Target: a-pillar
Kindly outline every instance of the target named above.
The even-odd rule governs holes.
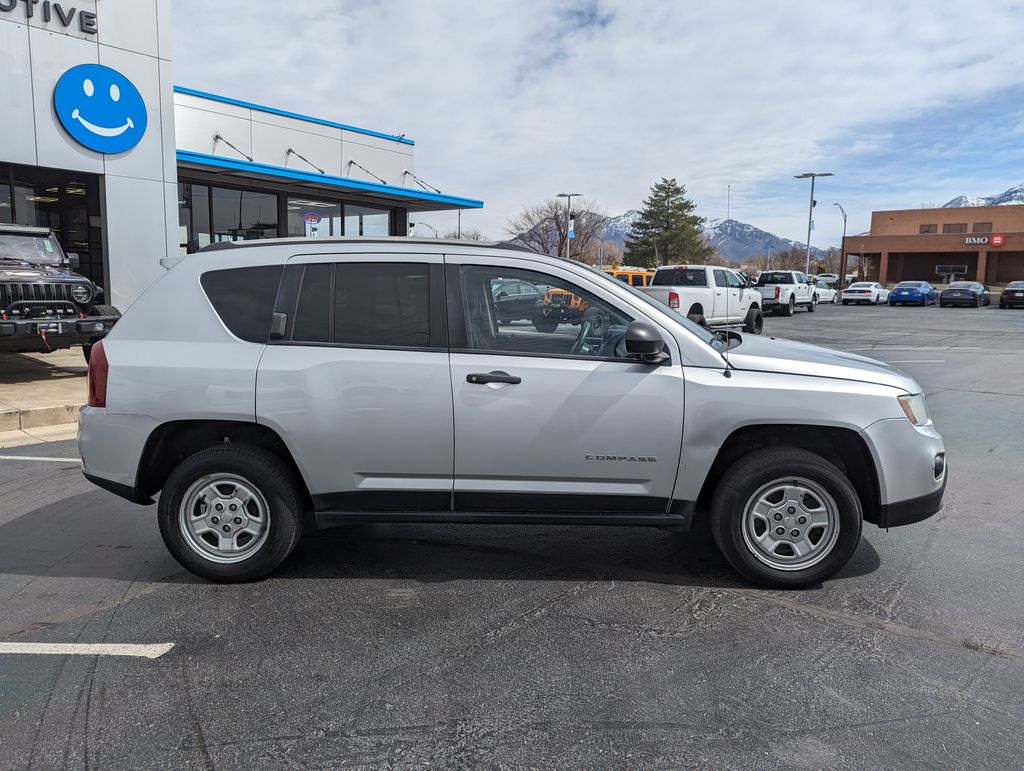
[[[883,285],[888,281],[889,254],[887,251],[883,251],[880,256],[879,271],[877,281]]]
[[[983,283],[985,283],[985,279],[987,266],[987,251],[979,251],[977,264],[976,281]]]

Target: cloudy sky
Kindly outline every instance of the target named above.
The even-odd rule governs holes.
[[[832,201],[841,201],[850,216],[849,233],[866,230],[871,210],[940,204],[959,194],[993,194],[1024,181],[1024,3],[995,0],[832,0],[828,2],[721,0],[712,3],[618,0],[547,2],[540,0],[217,0],[173,0],[175,79],[181,85],[414,138],[417,174],[448,193],[485,199],[485,209],[465,214],[462,223],[499,238],[508,215],[560,192],[582,192],[612,216],[639,206],[654,180],[676,176],[707,218],[725,217],[727,185],[732,185],[732,217],[790,238],[804,240],[808,187],[793,174],[829,170],[837,176],[819,182],[815,245],[838,242],[843,222]],[[454,213],[438,213],[429,220],[442,229],[455,226]]]

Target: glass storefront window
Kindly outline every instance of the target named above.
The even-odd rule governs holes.
[[[370,207],[362,205],[345,204],[345,236],[389,236],[390,224],[390,211],[385,208]]]
[[[288,236],[313,237],[343,236],[342,203],[295,196],[287,198]]]
[[[84,173],[25,166],[0,164],[0,222],[50,228],[66,252],[79,254],[80,272],[102,286],[105,282],[102,254],[102,237],[98,177]]]
[[[13,224],[13,211],[11,189],[7,179],[0,180],[0,224]],[[0,167],[1,172],[3,167]]]
[[[186,183],[179,183],[179,246],[181,254],[191,253],[210,244],[211,242],[209,200],[209,188],[205,185]]]
[[[213,187],[211,191],[213,224],[212,233],[214,242],[258,239],[276,237],[278,233],[277,194],[225,188]]]

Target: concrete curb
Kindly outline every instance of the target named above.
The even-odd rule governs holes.
[[[64,424],[77,423],[79,410],[81,403],[15,410],[0,411],[0,432],[31,429]]]

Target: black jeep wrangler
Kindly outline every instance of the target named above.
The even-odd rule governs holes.
[[[49,229],[0,224],[0,352],[46,352],[81,345],[87,361],[92,344],[104,337],[121,315],[117,308],[97,303],[103,298],[103,290],[75,271],[79,266],[79,255],[65,253]]]

